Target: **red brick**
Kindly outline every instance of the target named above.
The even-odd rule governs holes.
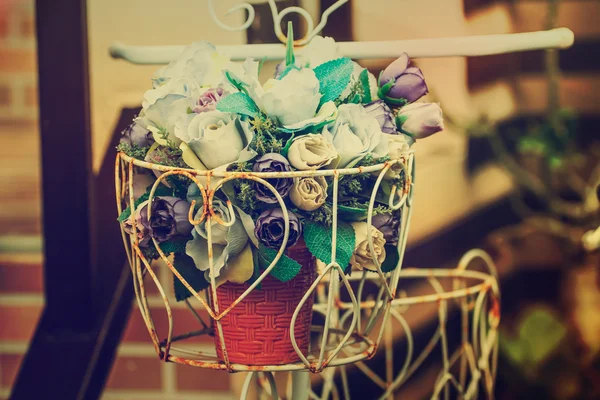
[[[4,354],[0,354],[0,387],[6,388],[10,388],[14,383],[16,377],[18,373],[23,356],[21,355]]]
[[[0,6],[0,39],[4,39],[8,34],[8,25],[6,15],[2,15],[2,9]]]
[[[112,368],[107,384],[107,388],[114,389],[132,389],[159,390],[162,388],[161,367],[161,362],[156,358],[122,356],[117,358]]]
[[[33,38],[35,35],[35,21],[33,17],[34,16],[23,16],[21,21],[20,24],[20,35],[25,38]]]
[[[37,107],[38,105],[38,91],[37,87],[29,86],[28,86],[25,91],[25,104],[28,106],[33,107]]]
[[[177,389],[181,391],[217,391],[230,392],[230,375],[224,371],[219,371],[207,369],[203,369],[186,365],[176,364]]]
[[[150,342],[151,339],[140,312],[137,305],[133,309],[122,342]],[[176,308],[178,309],[172,309],[174,331],[172,336],[174,336],[202,329],[202,325],[198,322],[193,314],[187,309]],[[151,308],[152,318],[160,340],[166,339],[168,331],[168,320],[166,312],[163,308]],[[214,343],[213,338],[203,334],[202,336],[185,339],[184,343]],[[206,324],[210,324],[210,319],[206,311],[199,312]]]
[[[37,72],[35,52],[31,50],[24,49],[4,48],[0,48],[0,72],[5,73]]]
[[[42,310],[42,305],[38,306],[0,306],[0,336],[0,340],[30,340],[33,334]]]
[[[0,294],[5,293],[43,293],[43,271],[41,265],[25,265],[21,266],[17,265],[7,265],[0,262]]]
[[[12,101],[12,97],[11,88],[8,86],[0,86],[0,107],[7,107],[11,105]]]

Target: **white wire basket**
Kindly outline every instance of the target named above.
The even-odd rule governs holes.
[[[224,334],[224,320],[235,313],[252,293],[258,291],[286,250],[283,244],[273,261],[252,284],[247,286],[225,309],[220,309],[219,292],[213,273],[208,289],[200,293],[194,290],[179,272],[154,238],[151,243],[174,276],[191,292],[191,301],[185,300],[190,311],[189,318],[198,320],[198,330],[174,335],[174,322],[170,297],[160,281],[151,262],[141,251],[136,220],[131,212],[129,234],[122,223],[122,236],[133,275],[137,302],[155,349],[161,360],[206,368],[231,371],[308,371],[319,373],[328,367],[340,366],[372,358],[377,351],[383,336],[385,323],[390,313],[398,282],[409,229],[412,190],[414,183],[414,154],[408,153],[402,161],[392,161],[372,166],[346,169],[263,173],[202,171],[170,167],[146,162],[118,153],[115,176],[118,212],[122,213],[125,205],[135,204],[134,189],[137,169],[144,169],[159,176],[149,193],[148,218],[152,216],[152,205],[157,187],[170,176],[184,177],[198,185],[204,199],[204,211],[199,219],[193,220],[194,203],[190,208],[189,219],[192,224],[205,223],[208,231],[208,246],[212,251],[211,220],[220,225],[232,224],[214,213],[211,206],[216,192],[228,181],[243,179],[259,182],[269,189],[277,199],[286,219],[283,243],[287,243],[290,227],[287,208],[283,199],[266,179],[288,177],[325,176],[332,180],[333,194],[333,211],[331,260],[336,260],[336,238],[338,219],[338,180],[345,175],[374,174],[374,183],[366,218],[367,224],[372,225],[373,209],[384,177],[391,168],[399,169],[404,176],[403,187],[392,187],[388,207],[401,213],[397,247],[398,259],[396,267],[390,272],[384,273],[375,253],[372,233],[368,231],[368,244],[376,271],[354,271],[350,276],[345,273],[346,266],[341,266],[335,261],[320,267],[316,276],[295,307],[288,323],[291,343],[298,358],[298,362],[267,365],[254,365],[232,362],[227,355],[232,353]],[[163,302],[168,321],[167,334],[158,334],[149,305],[147,287],[150,283],[157,287]],[[305,303],[310,303],[314,297],[313,324],[310,329],[309,350],[299,347],[297,320]],[[189,340],[201,335],[216,335],[217,352],[207,352]],[[214,267],[213,255],[209,249],[208,256],[211,273]],[[208,322],[201,318],[201,314],[210,316]]]

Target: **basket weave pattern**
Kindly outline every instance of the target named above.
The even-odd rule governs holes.
[[[284,283],[270,276],[263,279],[261,289],[255,289],[240,303],[233,308],[221,321],[224,339],[229,362],[250,365],[279,365],[299,362],[300,360],[292,345],[290,337],[290,323],[294,312],[300,301],[316,278],[316,260],[304,245],[300,243],[288,250],[287,255],[298,262],[302,267],[299,274],[293,279]],[[314,296],[311,296],[301,309],[297,318],[294,331],[297,344],[303,354],[307,354],[310,340],[310,329]],[[225,283],[217,288],[217,293],[219,310],[225,310],[250,286],[246,284]],[[215,322],[214,333],[217,356],[224,361],[223,351]]]

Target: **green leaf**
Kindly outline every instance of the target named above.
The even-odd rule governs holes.
[[[205,279],[204,272],[197,269],[192,258],[185,254],[176,254],[174,258],[173,264],[175,268],[191,287],[198,292],[205,289],[209,286],[209,282]],[[174,278],[174,290],[177,301],[182,301],[192,296],[192,294],[175,275]]]
[[[295,65],[294,44],[294,38],[293,25],[291,21],[289,21],[288,24],[287,46],[286,51],[286,66],[291,66]]]
[[[332,241],[332,228],[307,220],[304,225],[304,239],[309,250],[314,256],[326,264],[331,264],[331,250],[333,246]],[[355,250],[355,233],[353,227],[347,223],[339,222],[337,232],[336,261],[344,270],[348,264]]]
[[[228,81],[239,91],[247,94],[247,90],[244,83],[239,80],[234,74],[227,70],[223,72]]]
[[[258,74],[260,75],[261,72],[264,65],[267,60],[267,56],[263,57],[259,63],[258,68]]]
[[[512,362],[521,367],[524,372],[535,371],[558,348],[567,335],[567,330],[564,324],[554,312],[544,306],[538,305],[528,311],[526,315],[520,320],[516,336],[503,333],[499,337],[500,349]]]
[[[161,184],[157,188],[155,192],[155,196],[173,196],[173,190]],[[148,200],[152,186],[149,186],[146,192],[140,196],[137,200],[134,201],[134,208],[136,209],[142,203]],[[121,223],[127,220],[131,215],[131,207],[127,207],[116,220]]]
[[[302,266],[297,262],[284,254],[279,260],[275,267],[271,270],[270,275],[283,282],[289,281],[298,275]],[[258,257],[260,265],[263,270],[267,268],[273,261],[276,257],[277,251],[260,244],[258,252]]]
[[[338,207],[338,213],[344,220],[349,221],[360,221],[365,220],[368,216],[368,208],[366,207],[363,208],[359,207],[353,207],[339,204]]]
[[[342,93],[348,85],[350,81],[354,67],[351,59],[347,58],[340,58],[325,63],[318,66],[314,69],[315,74],[320,83],[320,92],[322,95],[320,105],[322,105],[326,102],[336,100]]]
[[[296,70],[300,70],[300,68],[299,68],[294,65],[289,65],[291,66],[286,67],[284,71],[277,77],[277,80],[281,80],[282,79],[290,73],[291,71]]]
[[[369,79],[369,74],[367,69],[364,69],[359,76],[359,80],[363,88],[363,94],[362,103],[368,104],[367,103],[372,103],[371,89]]]
[[[231,113],[235,113],[245,115],[252,117],[256,117],[260,115],[259,109],[253,100],[247,94],[242,92],[238,92],[229,95],[220,100],[217,105],[217,110],[223,112]]]
[[[534,153],[543,155],[548,153],[548,147],[544,141],[532,136],[525,136],[518,139],[517,147],[519,152],[528,153]]]
[[[541,362],[554,351],[566,335],[566,329],[555,314],[549,310],[541,307],[531,311],[523,320],[519,329],[519,338],[526,341],[528,344],[529,361],[535,365]]]
[[[186,246],[187,242],[193,238],[189,236],[187,237],[179,238],[161,243],[160,242],[160,247],[163,252],[167,254],[173,253],[178,254],[185,254]]]
[[[285,157],[287,157],[289,150],[293,142],[295,135],[293,132],[290,137],[287,141],[283,148],[282,147],[281,154]]]
[[[399,257],[397,247],[392,245],[385,245],[384,247],[386,251],[386,258],[382,264],[381,267],[383,273],[391,272],[391,271],[395,270],[397,266],[399,261]]]

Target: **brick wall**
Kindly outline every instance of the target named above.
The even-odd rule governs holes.
[[[0,0],[0,121],[14,120],[35,121],[38,115],[37,98],[36,51],[33,0]]]
[[[43,282],[41,249],[39,239],[41,234],[40,215],[39,132],[38,123],[36,45],[33,0],[0,0],[0,400],[7,399],[43,307]],[[103,397],[108,400],[163,399],[229,399],[229,374],[159,362],[138,309],[135,305]],[[155,287],[150,289],[150,302],[159,332],[166,332],[166,316]],[[191,330],[189,312],[180,305],[175,305],[174,314],[179,323],[176,331],[180,333],[185,329]],[[27,247],[29,252],[20,252],[13,249]],[[172,283],[165,283],[165,288],[172,288]],[[163,279],[170,279],[162,272]],[[32,242],[36,244],[23,246]]]

